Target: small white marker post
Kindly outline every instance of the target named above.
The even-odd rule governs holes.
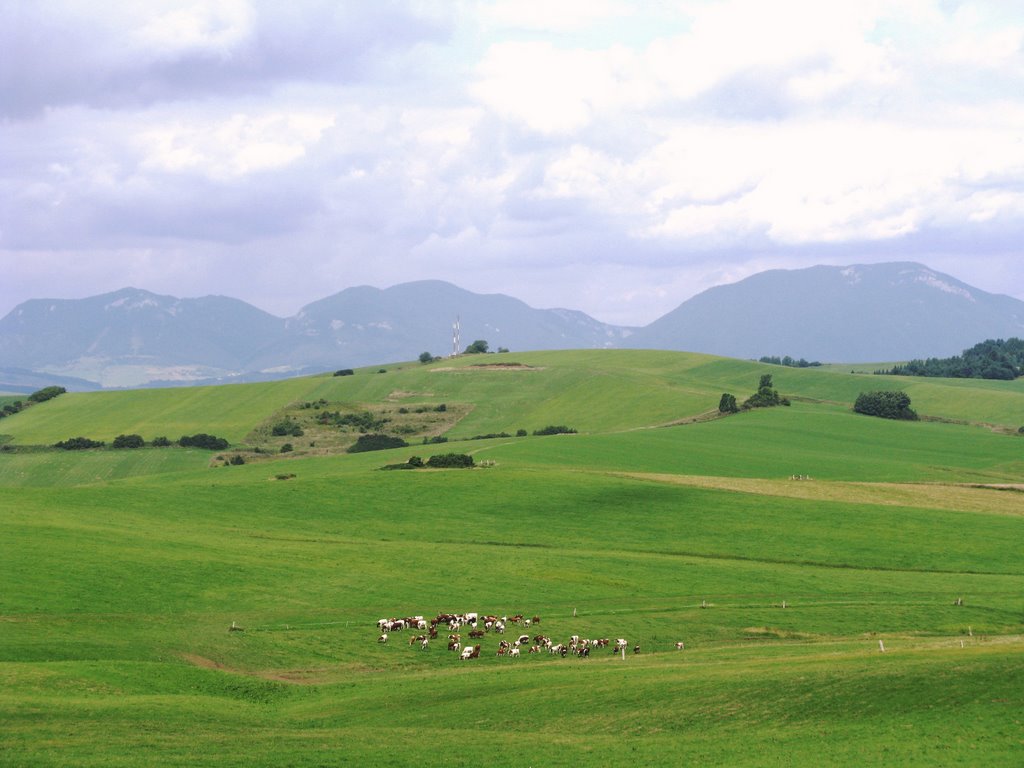
[[[879,643],[880,652],[884,653],[885,649],[883,641],[880,638]]]
[[[624,661],[626,657],[625,651],[625,647],[622,647],[621,652],[623,662]]]

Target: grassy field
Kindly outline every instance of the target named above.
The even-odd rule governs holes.
[[[414,449],[347,455],[304,455],[211,469],[208,451],[0,451],[0,766],[254,765],[824,765],[1020,765],[1024,747],[1024,496],[1015,487],[1022,474],[1022,438],[978,425],[1024,423],[1019,384],[976,385],[930,380],[912,398],[919,412],[965,423],[895,423],[853,415],[848,406],[866,377],[831,371],[792,371],[695,355],[630,351],[486,356],[519,364],[510,370],[469,367],[473,360],[240,387],[67,395],[0,422],[13,447],[83,435],[214,433],[242,442],[281,410],[319,398],[353,408],[445,403],[465,405],[444,446],[415,446],[415,452],[468,451],[492,464],[472,470],[381,472],[379,466],[407,459]],[[496,656],[498,637],[488,633],[479,659],[461,661],[444,647],[445,631],[423,651],[401,631],[378,643],[377,619],[445,611],[539,616],[541,624],[506,632],[629,640],[625,659],[602,648],[586,659],[524,653],[517,660]],[[784,394],[802,397],[792,406],[679,425],[714,409],[723,390],[745,397],[768,369]],[[550,424],[573,425],[581,434],[457,442],[456,438]]]

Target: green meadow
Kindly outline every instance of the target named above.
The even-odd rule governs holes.
[[[792,369],[694,354],[637,351],[573,351],[476,356],[253,385],[67,394],[0,421],[0,766],[721,765],[1018,766],[1024,763],[1024,491],[1024,394],[1021,383],[896,379],[830,369]],[[506,635],[627,639],[626,654],[497,656],[498,633],[485,633],[479,658],[463,661],[446,648],[447,628],[424,649],[406,629],[379,643],[378,619],[465,611],[541,619],[529,628],[509,622]],[[446,443],[358,454],[337,451],[311,420],[322,401],[324,410],[372,411],[402,423],[397,411],[447,404]],[[226,437],[246,464],[223,467],[214,452],[179,447],[59,452],[46,446],[77,435],[110,442],[118,434],[177,437],[199,431]],[[851,404],[861,390],[906,390],[923,421],[892,422],[853,414]],[[716,418],[720,394],[750,395],[765,372],[793,405]],[[284,415],[308,421],[292,453],[255,452],[269,425]],[[448,451],[472,453],[476,469],[379,471],[385,465]],[[532,436],[547,424],[572,426],[578,434]],[[469,438],[523,429],[525,437]]]

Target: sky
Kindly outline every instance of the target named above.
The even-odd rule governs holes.
[[[1024,4],[1007,2],[840,0],[649,0],[373,0],[120,0],[0,0],[0,317],[31,298],[83,298],[129,286],[180,297],[227,294],[282,317],[348,287],[440,278],[477,293],[507,293],[537,308],[565,307],[617,325],[646,325],[703,290],[769,269],[916,261],[984,290],[1024,298]]]

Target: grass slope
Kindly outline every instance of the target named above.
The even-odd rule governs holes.
[[[702,413],[723,391],[748,392],[765,366],[693,355],[587,352],[513,355],[535,370],[466,369],[467,361],[243,388],[161,391],[150,400],[118,392],[100,410],[64,395],[63,418],[95,436],[123,432],[130,418],[173,436],[153,409],[159,404],[183,431],[219,431],[238,439],[291,401],[320,398],[349,403],[461,402],[473,406],[452,436],[569,423],[585,434],[448,443],[496,464],[471,471],[377,472],[377,466],[407,458],[411,449],[208,469],[204,451],[0,452],[0,765],[477,765],[482,762],[552,765],[1019,764],[1024,703],[1024,560],[1024,495],[971,485],[1014,482],[1022,471],[1019,438],[964,424],[899,424],[858,416],[839,405],[863,378],[819,370],[776,373],[779,389],[821,401],[673,427],[645,428]],[[377,618],[455,610],[540,615],[538,630],[553,637],[625,637],[642,651],[623,660],[603,649],[587,660],[528,654],[517,660],[495,657],[496,636],[485,637],[481,659],[461,663],[437,641],[423,652],[400,632],[377,644]],[[991,420],[988,402],[964,402],[933,381],[934,403],[953,402],[966,421],[1011,424],[1017,410]],[[39,439],[54,423],[41,407],[13,418],[17,444]],[[991,391],[1012,396],[1015,383]]]

